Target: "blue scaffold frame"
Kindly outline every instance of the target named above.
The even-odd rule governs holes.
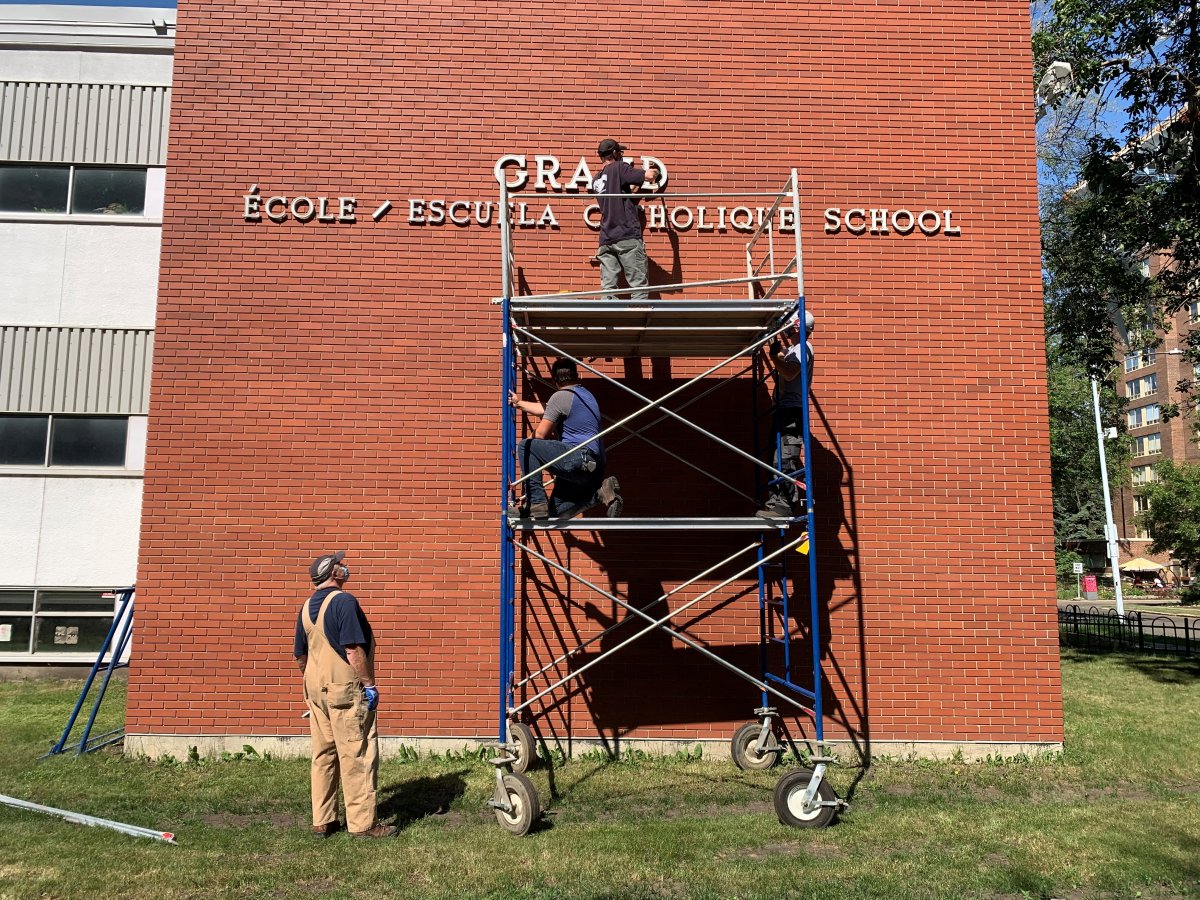
[[[745,285],[748,295],[744,300],[681,299],[634,301],[619,297],[629,289],[583,291],[529,296],[514,293],[513,232],[508,188],[500,183],[502,294],[494,300],[501,312],[501,470],[498,737],[501,752],[492,764],[523,772],[533,742],[522,745],[517,729],[530,730],[520,721],[537,704],[605,658],[646,635],[660,629],[755,686],[760,690],[762,733],[757,749],[765,751],[774,708],[771,700],[781,700],[813,719],[813,738],[820,754],[824,744],[822,658],[811,445],[810,357],[803,349],[807,340],[798,173],[794,168],[783,190],[767,194],[691,193],[672,197],[769,196],[775,200],[746,245],[746,276],[651,287],[658,296],[703,288]],[[632,414],[603,428],[600,438],[620,429],[631,433],[616,443],[636,437],[658,446],[640,433],[667,417],[688,426],[754,464],[756,501],[764,486],[784,480],[799,482],[796,497],[805,510],[784,521],[756,517],[529,520],[506,513],[521,485],[559,460],[552,460],[522,475],[517,472],[518,411],[508,405],[526,358],[552,355],[566,359],[645,404]],[[753,561],[658,619],[547,556],[523,539],[530,532],[593,531],[602,530],[677,530],[750,531],[758,535],[753,543],[663,594],[648,608],[753,551]],[[613,625],[522,678],[518,678],[517,552],[618,605],[646,623],[642,629],[555,680],[550,672],[619,626]],[[741,670],[670,624],[670,620],[738,580],[757,575],[759,604],[760,678]],[[799,324],[803,469],[783,472],[779,423],[773,428],[775,456],[771,464],[763,462],[759,444],[758,392],[772,377],[764,362],[765,349],[782,333]],[[746,372],[734,374],[673,410],[663,404],[721,369],[748,356],[751,360],[755,448],[747,452],[679,415],[679,411]],[[718,357],[723,360],[654,401],[590,365],[587,357],[636,356]],[[792,620],[794,605],[787,563],[788,553],[806,543],[811,689],[801,684],[792,643],[804,633]],[[784,266],[776,266],[775,214],[790,204],[795,253]],[[662,415],[638,431],[629,427],[630,421],[654,410]],[[498,817],[514,795],[503,791],[498,773],[496,807]],[[782,644],[783,668],[772,671],[770,644]],[[767,569],[778,566],[779,597],[772,599]],[[748,497],[716,475],[660,447],[684,463]],[[782,286],[795,281],[795,300],[774,299]],[[545,677],[551,684],[521,695],[533,680]],[[778,547],[768,549],[767,540],[773,534]],[[590,201],[597,195],[574,195]]]

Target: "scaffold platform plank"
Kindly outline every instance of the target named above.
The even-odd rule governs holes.
[[[527,531],[561,531],[570,530],[581,531],[692,530],[727,531],[750,531],[767,532],[777,530],[784,530],[793,524],[803,522],[801,518],[789,520],[769,520],[757,517],[724,517],[716,518],[672,517],[612,518],[598,517],[563,520],[553,519],[540,520],[508,516],[509,524],[515,529]]]
[[[572,299],[543,297],[513,297],[510,302],[513,324],[560,350],[576,356],[635,357],[665,356],[696,357],[730,356],[744,350],[796,309],[795,299],[717,299],[707,300],[651,299],[647,301]],[[553,356],[552,350],[518,331],[514,335],[518,347],[527,356]]]

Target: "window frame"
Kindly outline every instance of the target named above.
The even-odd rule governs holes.
[[[151,174],[156,166],[140,165],[84,164],[52,162],[2,161],[0,168],[64,168],[68,170],[68,177],[65,209],[61,212],[16,211],[0,209],[0,220],[43,221],[68,220],[78,221],[129,222],[160,221],[161,213],[155,217],[151,191],[155,189],[155,180]],[[141,213],[115,213],[73,212],[76,190],[76,173],[78,169],[97,170],[123,170],[141,172],[144,177]]]
[[[7,411],[0,413],[0,418],[12,417],[17,418],[46,418],[46,431],[41,463],[0,463],[0,475],[17,471],[43,470],[49,472],[55,472],[67,470],[102,470],[108,472],[125,470],[129,469],[129,458],[132,414],[30,413]],[[98,419],[121,420],[125,421],[124,450],[119,464],[94,462],[86,463],[52,463],[55,418],[64,419]]]
[[[1161,405],[1158,403],[1150,403],[1127,410],[1127,428],[1132,429],[1147,427],[1161,423]],[[1154,416],[1152,420],[1147,416],[1147,412],[1152,409],[1154,410]],[[1135,423],[1134,419],[1135,413],[1139,420]]]
[[[1161,455],[1162,451],[1161,432],[1155,432],[1150,434],[1138,436],[1133,439],[1133,458],[1139,458],[1147,456]],[[1146,449],[1152,442],[1156,445],[1150,449]]]
[[[0,642],[0,663],[31,660],[76,662],[95,660],[99,650],[38,651],[37,642],[40,621],[54,622],[59,619],[107,619],[109,629],[117,614],[120,594],[111,588],[6,586],[0,589],[0,596],[12,594],[30,594],[29,608],[20,610],[0,610],[0,618],[6,616],[28,618],[30,623],[28,642],[23,650],[5,649],[4,644]],[[111,599],[111,607],[101,608],[98,603],[95,610],[58,610],[42,611],[42,594],[77,594],[105,600]]]
[[[1157,395],[1158,391],[1157,377],[1157,373],[1150,373],[1130,380],[1126,382],[1126,399],[1140,399]],[[1147,383],[1151,386],[1149,390],[1141,391],[1140,387],[1143,383]],[[1134,394],[1134,388],[1135,384],[1139,386],[1139,391]]]
[[[1152,366],[1156,363],[1157,359],[1156,348],[1143,348],[1125,354],[1124,365],[1125,372],[1129,373]]]

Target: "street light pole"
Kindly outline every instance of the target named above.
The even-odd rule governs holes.
[[[1113,576],[1117,615],[1124,617],[1123,596],[1119,565],[1119,548],[1116,528],[1112,513],[1105,446],[1105,439],[1101,419],[1098,380],[1094,376],[1091,380],[1093,404],[1103,491],[1103,497],[1106,521],[1105,535]]]

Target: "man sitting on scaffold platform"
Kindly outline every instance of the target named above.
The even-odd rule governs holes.
[[[552,377],[558,389],[544,406],[536,401],[522,401],[511,391],[509,395],[510,405],[530,415],[540,417],[534,437],[521,440],[517,448],[523,475],[552,463],[545,468],[556,477],[552,494],[547,498],[540,471],[526,479],[525,501],[519,506],[509,507],[507,514],[532,519],[571,518],[591,507],[603,502],[608,517],[619,517],[624,506],[616,477],[605,477],[605,455],[602,441],[597,436],[602,429],[600,412],[596,399],[589,390],[581,385],[576,364],[568,359],[557,359],[552,366]],[[560,428],[560,440],[550,439],[556,427]]]

